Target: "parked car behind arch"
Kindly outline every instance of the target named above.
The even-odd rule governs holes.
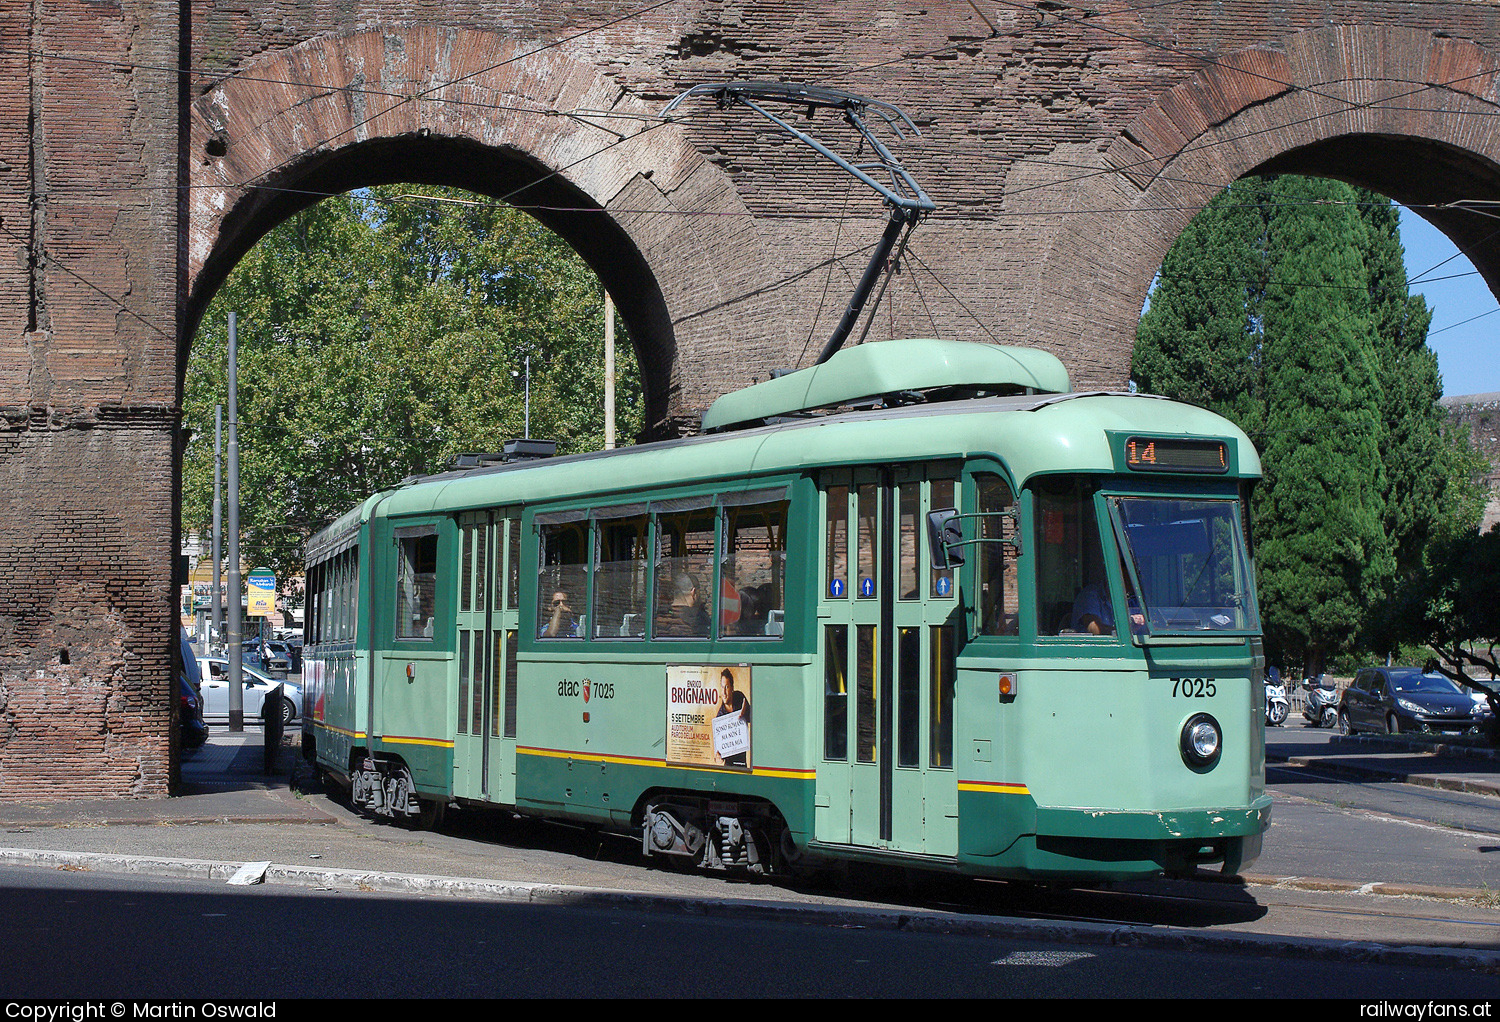
[[[301,688],[294,683],[281,681],[255,668],[244,666],[242,670],[244,689],[242,708],[244,721],[258,721],[261,717],[264,700],[276,685],[283,686],[282,723],[287,724],[297,719],[301,702]],[[227,659],[210,657],[197,660],[203,675],[202,685],[204,714],[209,719],[227,721],[229,712],[229,664]]]
[[[1490,720],[1489,709],[1452,680],[1438,673],[1424,673],[1420,668],[1392,666],[1362,669],[1343,694],[1339,706],[1339,729],[1347,735],[1361,731],[1385,733],[1422,732],[1473,733]]]

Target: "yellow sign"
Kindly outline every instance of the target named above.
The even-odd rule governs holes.
[[[276,583],[274,574],[266,572],[262,569],[256,569],[246,578],[247,590],[246,612],[248,616],[269,616],[275,613],[275,594]]]

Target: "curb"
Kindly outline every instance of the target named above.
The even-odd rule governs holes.
[[[1256,874],[1242,874],[1238,879],[1246,885],[1330,893],[1351,893],[1387,897],[1412,897],[1444,901],[1477,903],[1494,897],[1493,892],[1479,892],[1472,889],[1428,886],[1396,882],[1364,882],[1295,876],[1276,877]]]
[[[1086,945],[1185,950],[1474,971],[1500,975],[1500,954],[1454,949],[1285,936],[1176,930],[1161,926],[1106,923],[1015,920],[996,917],[953,917],[922,911],[796,905],[737,899],[702,899],[559,885],[257,863],[238,863],[147,856],[0,848],[0,864],[220,881],[226,883],[280,885],[363,892],[404,893],[474,897],[520,904],[622,908],[695,915],[805,922],[899,931],[1061,942]],[[1240,878],[1246,884],[1277,886],[1308,885],[1305,889],[1433,895],[1434,890],[1407,886],[1247,876]]]

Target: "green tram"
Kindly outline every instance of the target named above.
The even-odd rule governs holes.
[[[1207,863],[1238,872],[1258,855],[1271,810],[1264,788],[1263,662],[1246,521],[1259,458],[1245,435],[1219,415],[1157,397],[1071,391],[1062,363],[1039,350],[913,339],[864,345],[716,401],[697,437],[571,457],[509,459],[424,477],[371,497],[310,541],[303,753],[367,811],[430,826],[447,806],[491,806],[637,835],[644,853],[679,864],[770,871],[854,859],[1010,878],[1101,880],[1190,871]]]

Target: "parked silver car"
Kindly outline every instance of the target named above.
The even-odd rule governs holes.
[[[244,666],[242,670],[243,692],[242,710],[246,721],[256,721],[261,718],[264,701],[271,689],[278,685],[282,686],[282,720],[284,724],[297,720],[301,699],[300,687],[294,683],[280,681],[255,668]],[[205,719],[227,722],[229,713],[229,664],[226,658],[207,657],[198,659],[202,677],[201,688]]]

